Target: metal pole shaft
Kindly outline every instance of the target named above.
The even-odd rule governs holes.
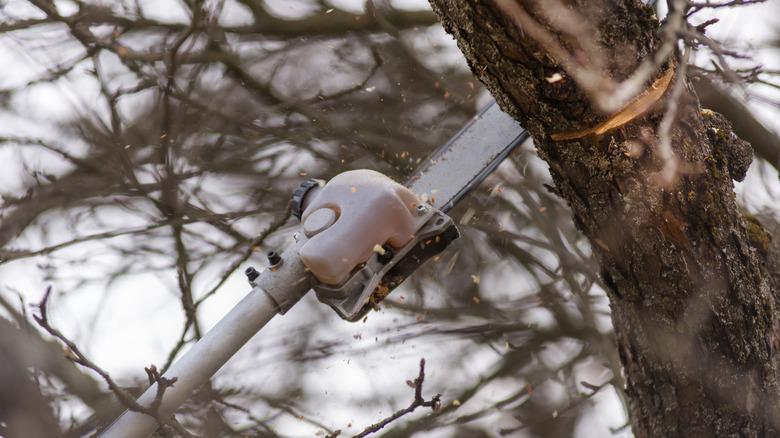
[[[165,390],[161,403],[157,411],[158,415],[163,418],[170,416],[231,357],[278,312],[284,313],[310,289],[314,278],[300,261],[297,249],[306,241],[303,239],[282,255],[282,262],[276,270],[266,269],[258,279],[256,287],[164,374],[166,378],[177,378],[176,383]],[[158,423],[152,416],[133,411],[127,410],[101,434],[99,438],[146,438],[158,428]],[[154,384],[136,401],[143,406],[149,407],[155,399],[158,385]]]

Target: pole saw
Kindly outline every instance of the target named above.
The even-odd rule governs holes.
[[[301,228],[294,236],[295,244],[280,254],[273,251],[268,252],[269,266],[261,273],[250,267],[245,271],[253,290],[241,301],[161,377],[176,380],[174,385],[164,388],[160,398],[157,382],[138,398],[138,405],[155,410],[159,419],[170,416],[276,314],[286,314],[309,290],[314,290],[319,301],[332,307],[340,317],[348,321],[358,321],[427,260],[444,250],[459,234],[452,219],[446,214],[502,162],[518,146],[529,137],[528,132],[491,102],[446,144],[431,155],[403,185],[373,170],[354,170],[339,174],[326,183],[319,180],[307,180],[293,193],[292,212],[301,222]],[[147,438],[160,426],[154,416],[131,410],[127,410],[100,434],[99,438]]]

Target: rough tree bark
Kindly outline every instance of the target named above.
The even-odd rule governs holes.
[[[531,132],[540,156],[549,164],[555,191],[570,204],[576,225],[589,240],[601,266],[603,283],[609,296],[618,348],[626,377],[631,423],[635,436],[775,436],[780,434],[780,420],[777,357],[778,346],[777,257],[769,236],[757,221],[741,213],[735,200],[732,180],[742,180],[753,156],[749,145],[733,135],[727,119],[701,107],[679,61],[664,59],[659,24],[652,9],[637,0],[614,1],[430,0],[447,31],[455,37],[472,70],[505,110]],[[647,59],[655,59],[659,68],[645,83],[645,89],[668,73],[675,75],[662,103],[624,125],[570,139],[553,141],[554,134],[584,131],[611,116],[600,111],[574,79],[581,65],[594,65],[595,54],[602,58],[601,73],[615,81],[625,80]],[[664,114],[674,111],[667,137],[674,155],[665,157],[662,150]],[[579,17],[583,20],[563,26],[566,17]],[[561,47],[571,58],[561,59]]]

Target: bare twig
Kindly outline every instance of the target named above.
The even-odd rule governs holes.
[[[49,285],[42,300],[37,306],[41,316],[33,315],[33,317],[38,324],[52,336],[64,343],[67,348],[65,352],[67,358],[78,364],[83,366],[96,372],[105,380],[108,385],[110,390],[116,395],[120,402],[129,408],[140,411],[145,409],[137,404],[134,399],[111,378],[107,372],[103,370],[95,364],[83,354],[76,344],[66,337],[58,330],[51,325],[49,321],[47,306],[53,288]]]
[[[361,438],[380,430],[393,421],[412,412],[417,408],[421,406],[426,407],[430,407],[435,415],[438,415],[441,409],[441,394],[434,395],[429,401],[425,401],[422,395],[422,387],[425,375],[424,376],[425,358],[420,360],[420,369],[418,377],[413,381],[407,381],[408,385],[414,388],[414,400],[407,408],[400,410],[388,417],[368,427],[358,434],[351,438]],[[340,435],[341,431],[339,429],[327,437],[334,438]]]
[[[727,7],[731,7],[742,6],[765,2],[767,0],[733,0],[721,2],[715,2],[708,0],[703,1],[705,2],[690,2],[691,14],[695,13],[702,9],[714,9]]]
[[[192,436],[182,425],[172,417],[167,418],[159,415],[156,411],[165,388],[170,387],[177,379],[165,379],[161,377],[154,366],[146,370],[150,377],[157,376],[156,382],[160,383],[157,396],[153,405],[148,408],[141,405],[125,390],[114,381],[107,372],[89,359],[78,347],[75,343],[50,324],[47,307],[52,289],[49,285],[41,301],[37,306],[41,315],[32,315],[36,322],[52,336],[58,339],[67,347],[65,354],[68,359],[95,372],[103,378],[112,392],[127,409],[152,416],[161,425],[169,426],[182,436],[188,437]]]
[[[162,402],[162,398],[166,389],[174,385],[178,378],[174,377],[169,379],[162,376],[155,365],[151,365],[150,367],[144,369],[148,377],[150,385],[157,384],[157,390],[155,398],[150,407],[150,410],[157,411]]]

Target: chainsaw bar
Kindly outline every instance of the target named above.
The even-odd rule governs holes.
[[[448,211],[473,189],[477,186],[514,150],[531,135],[517,122],[499,108],[494,100],[467,123],[468,124],[446,144],[433,153],[429,157],[411,176],[406,185],[424,201],[444,212]]]

